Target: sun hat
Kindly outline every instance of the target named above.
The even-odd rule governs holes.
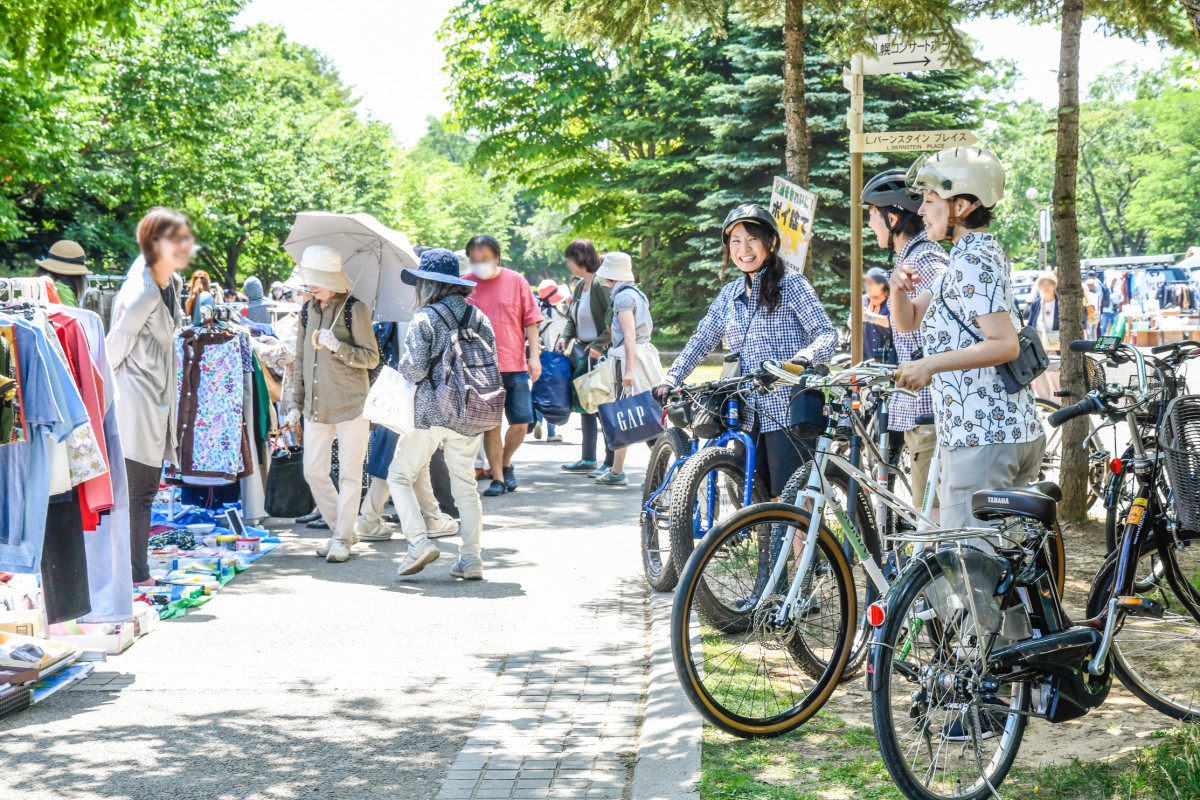
[[[1044,281],[1048,281],[1052,283],[1055,288],[1057,288],[1058,282],[1055,272],[1045,271],[1039,274],[1035,280],[1034,285],[1039,286]]]
[[[459,250],[454,253],[459,260],[459,276],[464,277],[470,274],[470,261],[465,250]]]
[[[553,294],[547,299],[553,306],[570,299],[570,289],[564,284],[558,284]]]
[[[302,272],[302,279],[307,286],[327,289],[338,293],[349,292],[353,286],[344,272],[342,256],[337,250],[323,245],[312,245],[305,248],[299,265]]]
[[[38,266],[52,273],[63,275],[87,275],[92,273],[86,266],[85,252],[79,244],[70,240],[60,240],[50,247],[48,255],[45,259],[34,261]]]
[[[450,250],[443,248],[432,248],[421,252],[419,270],[404,268],[401,275],[403,282],[409,285],[414,285],[418,279],[422,279],[462,286],[475,286],[475,282],[459,277],[460,265],[459,258]]]
[[[623,282],[634,282],[634,276],[632,268],[632,259],[628,254],[618,251],[614,251],[606,254],[595,274],[598,278]]]
[[[536,292],[539,298],[545,300],[549,300],[550,296],[554,294],[558,289],[558,285],[553,279],[545,279],[538,284]]]

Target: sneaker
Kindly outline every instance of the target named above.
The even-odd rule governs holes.
[[[349,560],[351,554],[350,545],[340,540],[331,540],[325,560],[331,563],[340,563]]]
[[[427,535],[431,539],[443,538],[459,534],[459,520],[446,516],[438,519],[432,524],[427,523]]]
[[[598,479],[609,472],[610,468],[606,465],[602,465],[587,473],[587,477],[594,479]]]
[[[405,576],[415,574],[423,570],[426,566],[439,558],[441,554],[437,546],[432,541],[426,541],[416,547],[409,545],[405,560],[399,567],[398,576]]]
[[[602,485],[618,486],[628,484],[625,472],[618,473],[614,473],[609,470],[605,474],[598,476],[595,480],[595,484]]]
[[[483,576],[482,565],[481,559],[469,556],[460,556],[452,566],[450,570],[451,577],[467,580],[481,580]]]
[[[540,440],[542,437],[543,430],[541,421],[539,420],[533,427],[533,434],[534,438]]]
[[[392,540],[394,530],[380,519],[373,522],[366,522],[361,518],[356,522],[355,529],[355,533],[357,538],[362,541],[373,542],[379,542]]]
[[[328,530],[330,525],[322,518],[318,518],[318,519],[311,521],[306,524],[306,528],[313,529],[319,529]]]
[[[589,473],[597,468],[597,462],[584,460],[582,459],[572,463],[560,465],[562,470],[569,473]]]
[[[315,551],[317,556],[323,559],[327,557],[333,540],[330,537],[330,539],[317,546]]]
[[[497,480],[492,480],[488,488],[481,494],[486,497],[493,497],[501,495],[507,491],[505,483]]]
[[[309,523],[321,518],[320,510],[314,510],[313,512],[294,519],[295,524],[304,524]]]
[[[563,442],[563,438],[561,435],[555,434],[546,438],[547,443],[559,443]]]

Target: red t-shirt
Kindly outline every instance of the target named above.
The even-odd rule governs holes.
[[[487,316],[494,330],[500,372],[524,372],[528,370],[525,326],[540,324],[543,318],[534,301],[530,284],[521,274],[502,266],[495,277],[483,281],[472,275],[464,276],[478,285],[467,300]]]

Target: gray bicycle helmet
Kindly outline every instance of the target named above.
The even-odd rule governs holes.
[[[885,210],[892,206],[899,211],[917,212],[922,202],[920,195],[911,193],[906,183],[906,171],[901,169],[890,169],[877,174],[866,183],[862,192],[860,201],[863,206],[875,206]]]
[[[779,234],[777,221],[771,213],[757,204],[742,204],[731,210],[725,219],[722,229],[722,240],[724,245],[728,245],[729,238],[731,229],[740,222],[756,222],[767,227],[778,236]]]
[[[895,226],[889,226],[888,247],[888,263],[890,267],[894,259],[895,252],[893,241],[895,233],[910,219],[915,216],[922,203],[922,196],[913,194],[906,182],[907,172],[901,169],[892,169],[879,173],[871,178],[864,187],[860,199],[861,204],[865,207],[876,206],[882,211],[886,222],[886,213],[895,213],[899,218]]]

